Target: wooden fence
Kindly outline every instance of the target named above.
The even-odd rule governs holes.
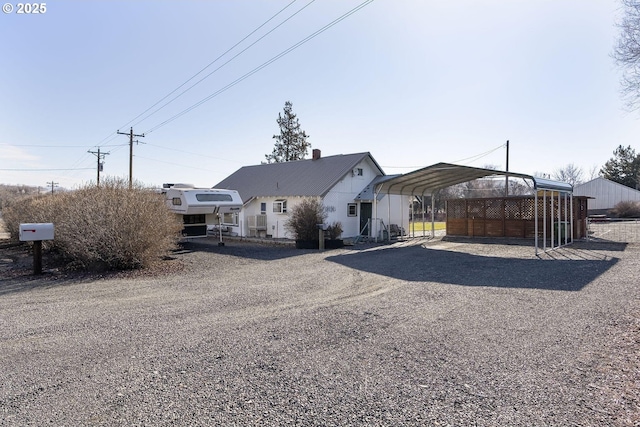
[[[530,196],[519,197],[468,199],[451,199],[446,201],[446,234],[453,236],[535,238],[535,196]],[[573,200],[574,239],[586,237],[587,197],[574,195]],[[565,217],[565,205],[563,197],[559,204],[557,198],[546,197],[547,219],[547,236],[552,228],[550,215],[558,228],[558,208],[560,212],[560,221],[564,223],[571,215],[570,199],[567,199],[566,209],[568,213]],[[541,237],[543,230],[543,217],[545,202],[543,197],[538,197],[538,232]],[[557,227],[554,233],[559,232]]]

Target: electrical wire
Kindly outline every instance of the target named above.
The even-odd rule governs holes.
[[[503,144],[499,146],[486,152],[473,156],[466,158],[454,161],[451,163],[462,163],[466,162],[471,163],[492,153],[506,146],[506,144]]]
[[[182,167],[190,169],[194,169],[199,170],[210,172],[215,172],[211,169],[207,169],[203,168],[195,167],[192,165],[184,165],[176,163],[164,161],[143,156],[136,155],[133,157],[137,158],[165,164]]]
[[[298,0],[293,0],[287,5],[254,30],[231,47],[175,89],[120,128],[124,128],[145,114],[183,87],[188,83],[222,58],[270,22]],[[177,95],[163,105],[132,125],[135,126],[153,115],[183,95],[242,54],[306,8],[316,0],[311,1],[265,34],[211,72]]]
[[[228,49],[214,60],[161,99],[141,113],[120,127],[125,128],[133,122],[176,92],[211,66],[266,25],[296,2],[298,0],[293,0],[235,44]],[[112,132],[97,144],[88,148],[90,149],[107,146],[104,144],[111,142],[120,136],[117,132]],[[313,0],[284,21],[268,33],[261,37],[258,41],[263,38],[311,4]],[[202,79],[180,94],[178,97],[193,87],[213,73],[210,73]],[[121,145],[117,144],[111,153],[116,152],[128,144]],[[80,163],[87,157],[85,156],[75,162]],[[177,98],[176,97],[161,107],[162,108]],[[245,48],[241,53],[249,49]],[[254,42],[250,47],[258,42]],[[150,115],[141,120],[145,120]],[[151,115],[155,113],[154,111]]]
[[[147,142],[146,144],[153,147],[182,153],[188,154],[200,157],[204,157],[216,160],[220,160],[230,162],[242,163],[237,161],[236,161],[207,155],[188,151],[179,149],[171,148]]]
[[[19,147],[40,148],[85,148],[90,147],[88,148],[93,148],[86,145],[50,145],[28,144],[16,144],[0,143],[0,145]],[[117,147],[123,144],[118,144],[116,145],[102,145],[99,147]]]
[[[35,168],[31,169],[11,168],[0,168],[0,171],[19,171],[23,172],[38,171],[70,171],[85,170],[96,169],[94,168]]]
[[[143,133],[148,134],[168,124],[217,96],[265,68],[322,33],[358,11],[374,1],[375,0],[367,0],[344,14],[330,23],[298,42],[283,51],[257,67],[220,89],[177,114],[151,128]]]

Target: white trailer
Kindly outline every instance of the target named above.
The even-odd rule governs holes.
[[[207,188],[197,188],[189,184],[163,184],[162,192],[165,196],[165,203],[172,212],[182,217],[184,228],[182,233],[184,237],[206,237],[208,228],[215,225],[221,231],[225,215],[238,215],[243,205],[239,193],[234,190]],[[222,240],[222,233],[219,238]]]

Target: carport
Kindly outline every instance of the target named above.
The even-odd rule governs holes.
[[[535,177],[531,175],[483,168],[478,168],[447,163],[438,163],[427,167],[380,182],[375,189],[376,194],[388,194],[409,196],[412,201],[416,197],[420,197],[424,202],[424,197],[433,195],[444,188],[476,179],[503,176],[508,181],[509,177],[519,178],[532,181],[535,194],[535,246],[537,255],[540,249],[540,241],[538,237],[542,237],[542,250],[547,251],[571,243],[573,239],[573,187],[567,183]],[[430,197],[432,201],[431,218],[431,236],[435,237],[434,204],[434,198]],[[542,236],[540,236],[538,225],[540,213],[542,217]],[[563,243],[561,231],[568,229],[572,232],[564,232],[564,241]],[[373,209],[377,217],[378,206],[376,202]],[[542,207],[538,209],[540,196],[542,200]],[[548,228],[550,235],[546,236]]]

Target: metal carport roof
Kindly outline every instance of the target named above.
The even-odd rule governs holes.
[[[447,163],[439,163],[381,182],[377,187],[376,192],[390,194],[411,196],[416,195],[429,195],[440,189],[480,178],[495,176],[506,176],[527,179],[533,181],[535,189],[568,192],[572,192],[572,185],[565,183],[547,179],[537,178],[531,175],[483,168],[478,168]]]

